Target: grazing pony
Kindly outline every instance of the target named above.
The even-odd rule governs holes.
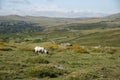
[[[36,46],[34,49],[35,53],[39,54],[37,53],[43,53],[48,54],[48,51],[43,47]]]

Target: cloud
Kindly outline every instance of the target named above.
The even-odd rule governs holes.
[[[84,17],[102,17],[108,15],[108,14],[101,13],[91,12],[87,12],[83,11],[85,12],[81,11],[72,11],[74,10],[70,11],[65,10],[67,11],[56,11],[44,10],[40,11],[42,10],[37,10],[35,11],[24,11],[23,10],[24,14],[22,12],[23,15],[36,16],[40,16],[53,17],[62,17],[71,18]],[[21,10],[19,13],[20,15]]]
[[[0,15],[14,15],[29,16],[39,16],[54,17],[64,17],[69,18],[84,17],[99,17],[106,16],[106,14],[92,12],[88,12],[76,11],[66,11],[68,10],[64,11],[52,11],[48,10],[50,11],[46,10],[47,11],[43,10],[45,11],[37,10],[33,11],[29,10],[17,10],[13,9],[15,10],[0,10]]]
[[[11,9],[13,10],[11,10],[7,9],[5,10],[0,10],[0,15],[18,15],[22,16],[31,15],[32,17],[31,12],[22,10]]]
[[[9,3],[16,4],[31,4],[30,1],[26,0],[8,0]]]
[[[61,9],[59,6],[55,5],[32,5],[30,9],[33,11],[60,11]]]
[[[15,9],[13,8],[17,9],[21,9],[19,8],[23,9],[25,9],[20,7],[25,7],[31,5],[32,5],[30,1],[28,0],[0,0],[0,9],[5,9],[3,10],[8,9]]]
[[[16,15],[27,16],[25,15],[34,16],[40,16],[55,17],[66,17],[70,18],[81,17],[97,17],[104,16],[104,14],[99,14],[99,12],[90,11],[86,11],[74,10],[69,10],[54,4],[49,5],[41,4],[42,5],[36,4],[37,5],[32,4],[30,5],[26,5],[24,9],[22,8],[23,9],[19,8],[21,9],[17,8],[8,9],[0,10],[0,15]],[[20,4],[22,2],[13,2],[16,3]],[[13,0],[11,1],[15,1],[17,0]],[[21,0],[23,1],[25,0]],[[27,4],[26,2],[25,4]]]
[[[56,17],[98,17],[106,15],[107,14],[102,14],[99,12],[92,11],[88,10],[90,11],[78,10],[66,9],[63,7],[61,7],[55,4],[37,4],[31,3],[32,1],[30,3],[30,0],[0,0],[0,8],[4,7],[6,7],[0,10],[0,15],[19,15],[23,16],[27,15],[32,16],[41,16]],[[48,1],[51,2],[55,0],[46,0],[44,1]],[[7,2],[4,6],[3,2],[4,3]]]

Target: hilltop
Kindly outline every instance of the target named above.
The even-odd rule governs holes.
[[[120,20],[120,13],[115,13],[117,14],[113,14],[106,17],[107,18],[111,18],[111,19],[115,18],[119,18]]]

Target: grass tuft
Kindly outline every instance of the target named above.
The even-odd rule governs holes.
[[[54,78],[64,74],[67,72],[65,70],[56,68],[54,65],[47,64],[49,65],[41,65],[37,67],[33,67],[29,72],[29,75],[33,77],[43,78],[46,77]]]
[[[39,56],[33,56],[35,57],[31,57],[26,60],[26,62],[35,63],[45,63],[45,64],[49,63],[49,61],[43,57]]]
[[[89,72],[85,71],[75,71],[77,72],[73,72],[67,76],[65,80],[92,80],[98,78],[98,76]]]

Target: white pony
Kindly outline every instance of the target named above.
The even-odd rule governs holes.
[[[39,53],[43,53],[48,54],[48,51],[43,47],[36,46],[34,49],[36,54],[37,53],[38,54]]]

